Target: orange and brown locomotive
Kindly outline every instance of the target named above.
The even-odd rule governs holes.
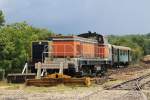
[[[36,63],[40,61],[42,65],[42,69],[47,71],[49,73],[55,73],[59,71],[61,65],[63,68],[63,72],[68,75],[75,76],[98,76],[104,74],[107,70],[107,68],[111,66],[115,66],[128,65],[131,61],[131,49],[127,47],[120,46],[116,46],[109,44],[103,36],[94,32],[95,33],[87,32],[89,33],[84,33],[79,35],[73,36],[50,36],[48,40],[44,41],[33,42],[32,45],[32,62]],[[35,63],[35,69],[37,68]]]

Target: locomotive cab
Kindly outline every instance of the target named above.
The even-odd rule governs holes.
[[[42,56],[42,54],[44,51],[48,52],[48,49],[45,48],[48,46],[48,42],[44,41],[46,42],[42,41],[39,41],[41,42],[32,42],[32,62],[37,63],[38,62],[42,62],[42,60],[44,60]],[[47,55],[46,54],[46,56],[47,56]]]

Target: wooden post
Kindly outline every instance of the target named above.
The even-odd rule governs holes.
[[[0,69],[0,71],[2,74],[2,80],[6,79],[5,78],[5,70],[4,69]]]
[[[6,79],[5,78],[5,70],[3,68],[3,75],[2,80]]]
[[[41,62],[38,62],[37,67],[38,67],[37,72],[37,77],[35,78],[40,79],[41,79]]]
[[[25,64],[27,64],[26,67],[26,74],[28,74],[28,63]]]
[[[65,63],[61,62],[60,64],[59,73],[63,74],[63,69],[64,65],[63,64]]]

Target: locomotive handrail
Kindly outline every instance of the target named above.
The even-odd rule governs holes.
[[[70,53],[74,55],[76,55],[72,53],[74,53],[74,49],[72,48],[75,46],[68,44],[63,45],[65,44],[56,44],[58,45],[55,44],[54,46],[54,44],[51,46],[47,48],[51,48],[52,47],[52,51],[48,52],[45,51],[41,54],[47,54],[45,53],[55,55],[57,56],[57,54],[62,54],[64,57],[64,59],[66,54],[70,54]],[[58,51],[58,47],[56,47],[57,46],[61,46],[59,45],[63,46],[63,52],[57,52],[56,52],[57,50]],[[69,47],[73,49],[71,51],[67,51],[67,46],[71,46]],[[55,50],[55,53],[54,51],[53,50]],[[55,48],[54,47],[55,45]]]
[[[42,53],[42,63],[44,62],[43,55],[44,57],[44,53],[47,49],[48,51],[48,45],[44,45],[44,49]]]
[[[65,58],[68,56],[73,55],[71,56],[75,56],[76,55],[77,57],[88,58],[90,57],[91,59],[92,57],[90,54],[92,52],[91,48],[87,53],[86,50],[82,50],[84,49],[80,47],[80,50],[75,52],[75,49],[76,45],[66,44],[53,44],[50,46],[46,45],[44,48],[42,55],[42,62],[44,62],[45,55],[43,54],[51,54],[51,56],[56,56],[60,55]],[[96,51],[97,52],[93,53],[93,57],[96,57],[101,58],[101,59],[105,58],[105,53],[106,55],[105,51],[105,47],[96,47],[95,51],[96,49]],[[59,46],[62,46],[62,52],[61,50],[57,50],[61,47]],[[53,51],[48,51],[50,49]]]

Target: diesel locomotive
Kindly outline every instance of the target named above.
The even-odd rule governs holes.
[[[34,67],[36,70],[37,66],[36,62],[41,62],[42,67],[43,71],[45,71],[49,73],[55,73],[59,71],[60,67],[63,67],[63,72],[68,75],[75,76],[75,75],[80,76],[97,76],[101,75],[105,73],[109,67],[113,67],[126,66],[131,62],[131,48],[122,46],[118,46],[109,44],[104,36],[100,35],[95,32],[94,33],[88,32],[89,33],[85,33],[74,36],[61,36],[61,35],[49,37],[47,40],[41,41],[32,42],[32,61],[35,65]]]

